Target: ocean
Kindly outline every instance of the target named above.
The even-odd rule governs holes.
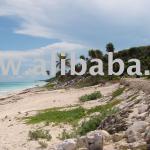
[[[0,82],[0,96],[5,95],[12,92],[20,91],[26,89],[35,87],[44,85],[46,83],[42,81],[36,81],[34,82]]]

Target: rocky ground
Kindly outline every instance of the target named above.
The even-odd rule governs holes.
[[[74,139],[72,139],[66,140],[59,144],[54,146],[52,149],[62,150],[74,150],[78,149],[91,150],[142,150],[150,150],[150,94],[149,96],[150,92],[149,85],[150,87],[150,82],[146,80],[137,79],[133,80],[124,80],[122,81],[120,86],[125,86],[125,91],[119,96],[115,98],[121,100],[121,103],[116,106],[119,110],[115,115],[111,115],[102,121],[97,129],[98,130],[93,131],[89,133],[85,136]],[[113,100],[110,97],[109,101]]]

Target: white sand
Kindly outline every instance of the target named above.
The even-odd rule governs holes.
[[[28,141],[28,133],[29,131],[38,127],[43,126],[42,124],[40,125],[26,125],[22,119],[21,121],[21,118],[28,114],[29,115],[33,114],[37,112],[37,110],[40,110],[48,108],[67,106],[72,105],[79,104],[79,97],[85,94],[92,93],[90,92],[96,91],[100,91],[104,95],[108,95],[118,87],[118,84],[114,84],[112,85],[108,85],[104,87],[101,87],[97,86],[79,89],[59,90],[52,91],[30,92],[23,94],[15,94],[15,96],[8,98],[4,100],[0,100],[0,150],[34,150],[38,148],[39,146],[37,141]],[[53,138],[50,144],[55,143],[59,141],[56,137],[64,130],[62,129],[68,129],[71,127],[67,126],[63,126],[63,124],[60,128],[60,126],[54,127],[50,126],[48,127],[44,127],[45,129],[49,129],[51,134]],[[100,102],[96,102],[99,103],[100,106]]]

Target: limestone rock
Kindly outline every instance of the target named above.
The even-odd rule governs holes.
[[[122,140],[125,136],[125,133],[123,132],[121,133],[116,133],[112,136],[113,142],[118,142]]]
[[[143,104],[141,105],[140,105],[138,109],[138,113],[141,114],[147,111],[148,107],[148,105]]]
[[[98,131],[93,131],[87,134],[87,148],[90,150],[103,150],[103,138],[102,134]]]
[[[57,146],[57,150],[76,150],[76,146],[77,144],[75,139],[69,139],[62,142],[62,143]]]
[[[143,133],[148,125],[148,123],[144,121],[136,121],[133,125],[128,128],[126,132],[127,141],[130,143],[132,143],[138,141],[140,139],[141,133]]]

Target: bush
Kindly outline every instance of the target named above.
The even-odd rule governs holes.
[[[69,133],[68,131],[64,130],[63,131],[59,136],[59,139],[62,140],[71,139],[72,138],[76,138],[77,137],[77,133],[74,131]]]
[[[80,101],[83,102],[93,100],[95,100],[102,97],[101,93],[98,91],[95,92],[88,95],[87,94],[83,96],[80,97]]]
[[[45,87],[49,90],[54,89],[55,85],[56,84],[50,83],[46,84]]]
[[[117,111],[114,109],[110,109],[112,110],[103,110],[103,112],[101,112],[101,114],[92,118],[88,121],[84,122],[83,123],[77,130],[78,134],[81,136],[87,134],[88,132],[96,130],[99,126],[102,121],[108,116],[113,114]]]
[[[44,139],[48,139],[46,140],[50,141],[52,137],[50,136],[52,135],[50,135],[48,130],[36,130],[34,131],[29,131],[29,135],[28,135],[31,141],[32,140]]]

